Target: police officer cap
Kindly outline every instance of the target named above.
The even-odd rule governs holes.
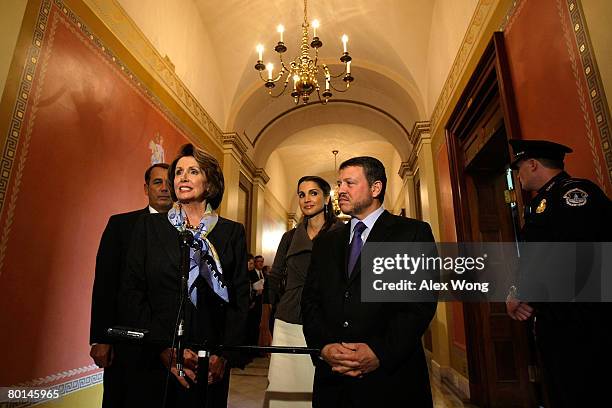
[[[530,158],[535,159],[541,158],[546,159],[550,159],[559,161],[563,161],[565,154],[573,151],[572,149],[561,144],[544,140],[521,140],[513,139],[508,141],[513,149],[514,153],[511,165],[511,169],[518,169],[517,165],[521,160],[530,159]]]

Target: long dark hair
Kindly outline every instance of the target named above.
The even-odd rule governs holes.
[[[296,190],[299,194],[299,186],[304,182],[310,181],[315,182],[323,192],[324,198],[325,201],[330,195],[331,187],[323,178],[316,176],[302,176],[298,181]],[[337,218],[333,208],[333,204],[331,198],[327,204],[324,203],[324,215],[325,221],[321,229],[317,235],[318,235],[328,230],[337,222]]]

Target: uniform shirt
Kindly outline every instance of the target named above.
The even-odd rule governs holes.
[[[565,172],[561,172],[550,180],[540,189],[525,210],[525,223],[521,233],[523,242],[612,242],[612,203],[599,187],[589,180],[572,178]],[[531,303],[536,309],[539,324],[542,328],[547,322],[569,321],[578,322],[582,321],[588,316],[598,315],[596,311],[590,310],[593,306],[586,303]],[[578,290],[587,278],[592,255],[589,251],[589,245],[577,246],[576,265],[585,265],[585,268],[576,270],[576,289]],[[538,273],[537,269],[529,266],[531,257],[542,259],[551,255],[547,253],[532,253],[528,252],[521,254],[521,276],[531,276]],[[568,278],[561,270],[558,279]]]
[[[561,172],[546,183],[538,192],[526,208],[525,219],[525,224],[522,231],[522,240],[528,242],[599,242],[612,241],[612,232],[611,223],[612,213],[610,201],[599,187],[589,180],[572,178],[565,172]]]

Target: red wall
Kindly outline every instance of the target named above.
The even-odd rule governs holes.
[[[436,160],[438,179],[438,188],[440,208],[441,232],[441,242],[456,242],[457,240],[455,225],[455,219],[450,171],[447,144],[443,143],[438,150]],[[451,302],[450,306],[452,318],[452,326],[450,329],[450,336],[453,344],[463,350],[466,350],[465,328],[464,324],[463,305],[459,302]]]
[[[575,23],[580,31],[585,29],[581,24],[571,19],[568,2],[563,0],[522,0],[504,33],[523,139],[546,139],[569,145],[575,152],[566,157],[567,171],[575,177],[587,178],[597,183],[610,195],[612,188],[602,149],[602,137],[596,123],[586,76],[576,38]],[[594,70],[591,66],[589,77],[594,82]]]
[[[109,215],[145,207],[146,201],[143,194],[143,172],[150,165],[151,155],[148,144],[158,135],[162,137],[167,162],[187,139],[185,134],[152,96],[148,96],[127,71],[122,70],[97,40],[93,40],[52,1],[50,8],[28,98],[9,186],[0,217],[3,263],[0,270],[0,326],[2,330],[0,348],[3,352],[0,385],[15,384],[77,368],[84,368],[71,377],[86,375],[95,369],[88,355],[89,314],[96,252],[100,237]],[[67,380],[71,375],[62,374],[57,379],[47,378],[42,383]]]

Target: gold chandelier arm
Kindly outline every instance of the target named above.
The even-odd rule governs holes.
[[[282,57],[282,53],[279,53],[279,57],[282,70],[287,71],[291,71],[291,69],[287,67]]]
[[[328,99],[321,96],[320,92],[320,88],[317,86],[316,90],[318,98],[321,104],[326,105],[328,103]]]
[[[346,88],[344,90],[336,88],[330,80],[330,87],[334,90],[341,93],[347,92],[349,87],[350,82],[347,82]]]
[[[346,75],[346,67],[345,65],[345,69],[338,74],[336,75],[332,74],[332,73],[328,66],[326,65],[327,72],[329,72],[331,80],[332,79],[334,79],[342,77],[342,76]]]
[[[278,82],[282,77],[287,70],[283,68],[276,77],[272,79],[272,82]],[[259,71],[259,75],[262,81],[267,82],[270,80],[268,78],[263,76],[262,73],[262,71]]]
[[[271,97],[276,98],[277,98],[283,95],[286,90],[290,79],[290,75],[287,75],[287,77],[283,84],[283,86],[281,90],[277,95],[273,95],[272,93],[272,89],[268,89],[270,90],[268,92]]]

